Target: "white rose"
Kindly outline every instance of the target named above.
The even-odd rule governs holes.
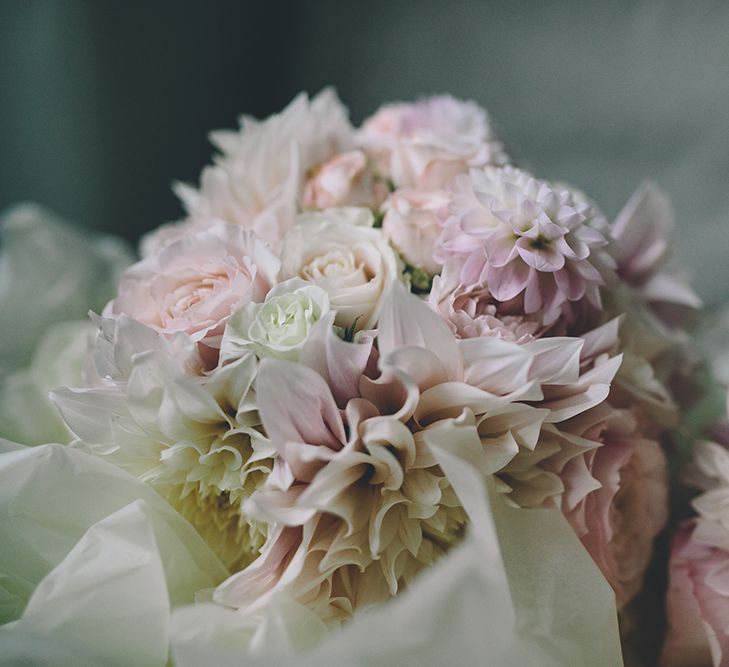
[[[270,357],[293,361],[298,361],[300,351],[307,339],[313,325],[330,310],[329,298],[327,292],[315,285],[298,278],[293,278],[277,285],[269,292],[264,303],[250,303],[235,313],[227,323],[221,346],[221,360],[226,361],[242,356],[247,350],[251,350],[259,357]]]
[[[334,323],[347,329],[356,323],[356,329],[373,328],[377,321],[382,300],[388,286],[402,275],[398,257],[380,230],[373,227],[374,219],[370,210],[361,208],[335,208],[321,212],[301,214],[284,239],[281,254],[281,279],[297,277],[320,287],[328,293],[332,309],[338,312]]]

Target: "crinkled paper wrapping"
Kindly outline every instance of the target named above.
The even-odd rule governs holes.
[[[105,461],[57,444],[30,448],[15,447],[6,441],[0,444],[7,451],[0,456],[0,621],[16,619],[0,631],[0,645],[23,636],[40,636],[45,642],[54,639],[85,658],[67,664],[83,664],[94,657],[104,664],[136,665],[164,665],[168,655],[170,607],[193,602],[196,591],[216,585],[227,572],[191,526],[150,488]]]
[[[0,456],[0,619],[11,622],[0,630],[0,662],[25,654],[36,664],[88,664],[165,665],[171,641],[173,662],[179,666],[274,665],[414,665],[622,666],[613,593],[558,510],[513,510],[499,497],[488,493],[472,467],[445,450],[438,451],[439,462],[459,481],[462,499],[472,518],[472,530],[465,541],[397,598],[378,608],[366,612],[339,630],[328,631],[317,618],[291,600],[278,598],[264,617],[256,618],[206,603],[192,604],[195,592],[216,585],[227,573],[192,528],[152,490],[110,464],[59,444],[26,449],[3,441]]]

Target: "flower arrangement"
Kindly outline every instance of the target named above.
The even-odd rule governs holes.
[[[113,279],[110,300],[91,317],[91,323],[39,325],[40,346],[28,368],[10,360],[0,393],[0,434],[16,441],[0,441],[0,605],[4,638],[42,635],[99,658],[148,665],[250,662],[254,664],[406,664],[481,664],[575,664],[612,665],[649,659],[640,610],[666,593],[652,582],[663,561],[656,540],[669,525],[669,460],[677,470],[690,449],[702,368],[688,332],[701,303],[669,263],[671,210],[665,194],[642,185],[611,224],[587,196],[570,185],[542,180],[513,163],[481,107],[446,96],[384,106],[356,130],[335,94],[327,89],[315,97],[298,96],[285,110],[263,121],[243,116],[239,130],[212,133],[218,153],[195,185],[176,185],[187,216],[144,237],[136,264],[109,239],[85,254]],[[712,441],[698,445],[691,480],[705,490],[673,536],[667,604],[668,630],[661,661],[665,666],[721,665],[729,658],[729,616],[726,428],[719,426]],[[26,208],[9,214],[4,229],[43,227],[41,211]],[[67,298],[75,298],[96,279],[69,277]],[[0,285],[0,303],[18,301],[16,281]],[[12,262],[9,244],[1,261]]]

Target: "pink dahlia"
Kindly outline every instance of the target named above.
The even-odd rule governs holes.
[[[435,258],[442,262],[454,257],[463,261],[459,280],[463,286],[486,285],[495,299],[504,303],[522,295],[524,313],[538,317],[546,325],[555,323],[569,302],[586,300],[596,308],[601,306],[600,288],[613,274],[614,262],[607,252],[607,221],[585,199],[570,190],[558,188],[519,169],[507,166],[501,168],[489,167],[458,177],[456,191],[450,205],[451,214],[436,247]]]

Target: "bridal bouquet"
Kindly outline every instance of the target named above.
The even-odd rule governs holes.
[[[9,651],[72,664],[196,665],[367,664],[616,665],[647,660],[660,649],[666,607],[669,629],[662,659],[665,665],[729,664],[729,543],[727,431],[720,428],[696,450],[696,465],[683,468],[712,411],[705,366],[687,329],[701,304],[669,261],[671,209],[665,196],[649,184],[638,189],[611,224],[587,196],[571,185],[540,179],[512,161],[481,107],[446,96],[384,106],[356,129],[332,90],[310,99],[301,94],[281,113],[262,121],[244,116],[239,130],[212,133],[218,153],[195,185],[176,185],[187,215],[143,237],[135,264],[118,240],[87,240],[35,207],[18,208],[6,215],[0,273],[4,377],[0,396],[0,574],[0,637]],[[676,482],[676,529],[665,605],[670,455],[671,468],[708,490],[694,501],[698,517],[690,518]],[[66,322],[90,308],[90,320]]]

